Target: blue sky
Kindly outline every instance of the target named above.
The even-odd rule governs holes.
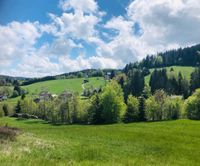
[[[32,21],[39,21],[42,23],[47,23],[49,22],[48,13],[54,13],[58,14],[58,15],[62,13],[62,10],[58,7],[59,1],[60,0],[36,0],[29,2],[31,1],[23,0],[1,0],[0,3],[0,24],[6,24],[13,21],[13,20],[22,22],[27,20]],[[130,0],[116,0],[112,1],[108,0],[98,0],[97,2],[100,8],[100,9],[104,10],[107,14],[104,19],[107,20],[114,16],[124,15],[126,12],[126,8],[130,2]]]
[[[170,49],[192,45],[200,42],[200,32],[199,28],[200,22],[200,5],[198,0],[179,0],[175,1],[169,0],[72,0],[36,0],[32,1],[24,0],[0,0],[0,74],[31,77],[39,77],[47,75],[57,74],[91,68],[122,68],[128,63],[140,60],[148,54],[153,54]]]

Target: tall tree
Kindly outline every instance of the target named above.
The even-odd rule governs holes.
[[[126,123],[139,121],[139,102],[137,98],[132,96],[133,95],[130,95],[128,96],[127,107],[124,118],[124,122],[126,122]]]
[[[127,99],[128,95],[131,94],[134,96],[140,96],[142,94],[144,87],[144,77],[141,70],[135,69],[131,70],[130,70],[127,77],[127,83],[125,89],[125,99]]]
[[[197,68],[196,68],[194,72],[191,73],[191,78],[190,82],[191,86],[191,90],[192,92],[196,90],[194,89],[200,88],[200,67],[199,67]]]
[[[125,110],[125,105],[124,101],[123,92],[120,86],[117,82],[113,81],[112,81],[108,84],[107,84],[101,96],[102,112],[103,110],[102,116],[105,123],[114,123],[119,122],[123,115]]]

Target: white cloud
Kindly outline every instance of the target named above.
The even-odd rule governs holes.
[[[143,34],[140,39],[140,41],[145,42],[150,46],[154,48],[158,48],[158,50],[166,48],[166,49],[176,47],[189,45],[200,42],[200,29],[198,28],[200,25],[200,4],[198,0],[156,0],[152,1],[144,0],[134,0],[129,6],[127,10],[129,18],[133,21],[139,23],[143,30]]]
[[[20,74],[23,74],[23,76],[39,77],[44,76],[54,75],[60,73],[60,71],[59,64],[51,62],[49,58],[44,55],[34,55],[34,54],[30,56],[25,56],[21,61],[21,62],[18,66],[18,71],[20,71]],[[18,75],[17,72],[16,74]]]
[[[126,63],[133,62],[142,58],[149,54],[153,54],[168,49],[191,45],[200,42],[200,4],[198,0],[155,0],[151,1],[147,0],[133,0],[126,9],[127,13],[109,20],[103,25],[102,20],[105,13],[100,10],[96,0],[61,0],[59,6],[63,11],[62,15],[49,14],[51,21],[49,24],[41,24],[38,22],[26,22],[22,23],[14,21],[6,25],[0,25],[0,73],[4,73],[13,75],[34,76],[42,76],[80,70],[88,68],[123,68]],[[39,48],[35,46],[40,38],[44,34],[48,34],[54,39],[50,42],[43,43]],[[97,53],[92,56],[86,55],[85,43],[93,46]],[[76,52],[77,55],[71,55],[71,51],[77,48],[81,50]],[[101,35],[109,40],[102,40]],[[136,23],[140,29],[136,28]],[[109,33],[112,30],[114,34]],[[12,66],[16,63],[16,67]]]
[[[95,35],[96,32],[95,27],[100,20],[98,17],[92,14],[88,15],[83,15],[85,14],[81,11],[77,11],[79,12],[71,13],[63,13],[61,17],[51,14],[51,17],[55,24],[57,28],[57,32],[52,35],[54,35],[58,37],[64,36],[66,37],[70,37],[78,39],[81,39],[88,40],[86,39],[94,35]]]
[[[59,4],[59,5],[64,11],[68,11],[72,9],[75,10],[77,10],[82,11],[87,13],[96,12],[98,10],[98,6],[96,2],[97,1],[91,0],[61,0]]]
[[[117,66],[122,67],[127,63],[142,59],[144,57],[148,54],[154,54],[158,52],[163,51],[174,48],[182,47],[198,43],[200,42],[200,29],[197,27],[200,27],[200,3],[196,0],[156,0],[152,1],[146,0],[134,0],[127,8],[127,15],[125,16],[114,17],[105,24],[104,27],[110,29],[114,29],[119,33],[108,43],[100,44],[97,50],[98,55],[105,55],[114,59],[121,60],[122,63]],[[139,25],[141,29],[134,29],[135,24]],[[136,34],[135,31],[139,31]]]
[[[38,28],[38,22],[30,23],[32,22],[27,22],[21,23],[13,21],[6,26],[4,26],[0,25],[0,51],[1,49],[0,56],[0,65],[10,65],[12,61],[16,60],[21,57],[25,55],[27,52],[31,50],[33,45],[35,44],[37,40],[41,35]]]
[[[61,56],[59,59],[59,64],[62,66],[63,70],[70,72],[71,71],[78,71],[84,69],[91,69],[108,68],[117,68],[119,64],[120,63],[116,60],[109,58],[99,56],[95,56],[89,57],[87,58],[82,55],[80,55],[75,59],[70,59],[70,58],[65,56]]]

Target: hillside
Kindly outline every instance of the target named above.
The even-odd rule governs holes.
[[[38,94],[40,93],[42,89],[46,89],[50,92],[56,94],[58,94],[65,90],[69,90],[75,92],[82,93],[83,90],[82,85],[84,79],[82,78],[77,78],[73,79],[63,79],[47,81],[40,82],[25,86],[23,86],[21,87],[30,93],[28,94]],[[105,81],[103,77],[91,77],[93,78],[89,78],[89,82],[84,86],[88,87],[92,86],[95,88],[99,88],[97,87],[103,86],[105,85]]]
[[[169,67],[162,67],[165,68],[167,71],[168,73],[172,67],[177,75],[178,75],[179,72],[181,72],[184,78],[185,77],[189,82],[190,80],[190,76],[193,71],[194,71],[194,67],[179,66],[173,66]],[[152,68],[154,69],[150,69],[150,74],[145,77],[145,83],[148,84],[150,80],[151,74],[155,69],[163,69],[161,68]]]
[[[55,126],[39,120],[16,120],[12,118],[2,118],[0,124],[8,124],[22,129],[23,133],[22,135],[18,136],[17,141],[4,144],[0,147],[0,162],[6,165],[26,165],[28,161],[29,165],[63,165],[67,164],[74,165],[194,165],[192,166],[199,165],[200,161],[199,154],[200,156],[200,130],[200,121],[183,120],[148,123],[117,124],[113,125],[84,126],[76,125],[67,125]]]

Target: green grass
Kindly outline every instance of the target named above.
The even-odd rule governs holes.
[[[50,92],[56,94],[58,94],[65,90],[68,90],[76,92],[82,93],[83,89],[81,85],[83,82],[83,78],[78,78],[74,79],[67,79],[55,80],[47,81],[36,83],[26,86],[22,86],[22,88],[26,89],[29,93],[30,94],[38,94],[40,93],[42,89],[46,89]],[[87,86],[91,86],[92,85],[95,87],[97,87],[105,85],[105,81],[104,78],[100,77],[101,78],[94,77],[93,78],[89,78],[89,83],[87,83]]]
[[[200,161],[200,129],[200,121],[183,120],[148,123],[119,124],[111,125],[100,125],[96,126],[78,125],[68,125],[54,126],[38,120],[19,120],[8,118],[0,118],[0,124],[8,123],[11,126],[19,127],[23,131],[22,135],[18,136],[16,141],[0,145],[0,161],[1,165],[41,165],[121,165],[180,165],[192,166],[199,165]]]
[[[78,78],[74,79],[67,79],[55,80],[47,81],[36,83],[27,86],[23,86],[21,87],[29,92],[30,93],[26,96],[29,97],[33,95],[38,95],[41,91],[42,89],[46,89],[50,92],[54,94],[59,94],[63,91],[65,90],[69,90],[74,92],[78,92],[80,95],[83,91],[82,84],[84,79],[82,78]],[[106,83],[104,78],[102,77],[91,77],[93,78],[89,78],[89,82],[85,84],[85,88],[93,86],[95,88],[99,88],[100,86],[104,86],[105,84]],[[14,108],[16,106],[17,102],[20,98],[21,97],[16,97],[18,98],[10,98],[2,102],[0,102],[0,107],[4,104],[6,103],[7,104]],[[14,87],[9,87],[12,88]],[[1,86],[0,88],[2,88]]]
[[[190,67],[180,66],[173,66],[169,67],[164,67],[167,69],[168,73],[172,67],[177,75],[178,75],[179,70],[182,74],[183,76],[184,77],[188,80],[190,80],[190,76],[193,71],[194,71],[194,67]],[[150,80],[150,74],[149,75],[145,77],[145,83],[148,84]],[[151,73],[155,70],[154,69],[150,69],[150,73]],[[159,69],[163,69],[161,68],[156,68]]]

